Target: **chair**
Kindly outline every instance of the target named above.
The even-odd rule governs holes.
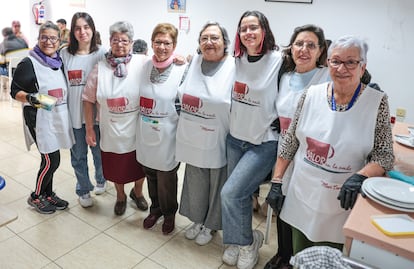
[[[8,76],[4,75],[0,75],[0,86],[1,96],[1,100],[8,100],[8,87],[9,89],[8,82]],[[0,62],[2,65],[6,63],[6,59],[4,55],[0,55]]]
[[[30,49],[22,49],[10,52],[5,55],[6,62],[8,62],[8,90],[10,93],[10,87],[13,76],[14,69],[16,68],[18,64],[21,60],[29,55],[29,53]],[[13,105],[13,100],[14,99],[10,98],[11,105]]]

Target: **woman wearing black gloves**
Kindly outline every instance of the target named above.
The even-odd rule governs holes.
[[[313,245],[325,245],[341,249],[345,239],[342,232],[342,227],[354,204],[364,179],[368,177],[383,176],[386,171],[392,169],[394,159],[388,99],[385,93],[361,83],[360,79],[366,69],[368,45],[363,41],[353,36],[345,36],[333,42],[328,51],[328,65],[332,82],[317,85],[305,90],[299,102],[295,114],[281,145],[272,180],[274,184],[271,191],[276,204],[283,198],[280,190],[283,176],[290,162],[294,160],[294,166],[287,194],[280,214],[280,218],[292,226],[293,254]]]
[[[58,197],[53,191],[53,176],[60,163],[60,149],[70,149],[74,142],[73,134],[67,107],[67,86],[62,67],[62,61],[57,52],[60,42],[60,32],[58,27],[51,22],[47,22],[40,26],[38,39],[38,43],[29,54],[29,57],[24,58],[16,68],[11,86],[11,96],[15,99],[24,103],[23,112],[26,125],[41,154],[41,163],[37,178],[35,190],[28,199],[28,204],[35,208],[39,213],[48,214],[55,212],[57,210],[62,210],[68,207],[68,202]],[[55,106],[52,106],[44,108],[40,103],[39,94],[53,96],[57,100]]]

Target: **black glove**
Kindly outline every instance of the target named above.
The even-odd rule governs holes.
[[[284,195],[282,193],[282,183],[272,183],[271,188],[266,198],[266,201],[271,207],[275,212],[275,214],[279,214],[281,210],[283,203],[284,199]]]
[[[36,108],[39,108],[41,106],[40,102],[37,97],[35,93],[30,93],[26,95],[26,99],[30,104],[32,106]]]
[[[355,173],[345,181],[341,188],[338,196],[337,199],[340,200],[341,207],[345,209],[345,210],[352,209],[356,201],[358,193],[359,193],[363,182],[367,177],[363,175],[357,174]]]

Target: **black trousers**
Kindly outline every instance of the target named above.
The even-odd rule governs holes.
[[[146,176],[147,180],[149,195],[151,200],[150,213],[155,215],[174,216],[178,209],[177,194],[177,183],[178,181],[177,172],[179,165],[170,171],[163,171],[157,170],[144,166],[143,167],[144,172]]]

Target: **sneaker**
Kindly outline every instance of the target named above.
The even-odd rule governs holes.
[[[91,193],[86,193],[86,194],[79,196],[79,204],[84,208],[90,207],[93,206],[93,200],[90,194]]]
[[[228,265],[232,266],[236,265],[239,255],[239,246],[237,245],[229,245],[225,250],[222,257],[223,262],[224,262]]]
[[[46,198],[49,203],[55,206],[57,210],[63,210],[67,208],[69,204],[67,201],[60,198],[53,192],[52,191],[52,195]]]
[[[36,209],[39,213],[44,214],[51,214],[55,212],[56,211],[56,207],[48,202],[47,200],[42,197],[40,197],[36,199],[33,199],[30,195],[27,201],[28,204]]]
[[[202,224],[198,223],[193,223],[185,232],[185,238],[191,240],[195,239],[200,232],[202,228]]]
[[[253,230],[253,243],[250,245],[244,246],[240,246],[240,254],[237,263],[237,268],[240,269],[252,269],[257,264],[259,256],[259,249],[262,245],[263,243],[264,237],[263,233],[257,230]]]
[[[213,231],[210,229],[204,226],[200,232],[197,236],[195,240],[196,243],[201,246],[208,244],[212,239],[213,237]]]
[[[98,195],[103,194],[106,190],[106,182],[102,183],[97,183],[94,189],[95,194]]]

